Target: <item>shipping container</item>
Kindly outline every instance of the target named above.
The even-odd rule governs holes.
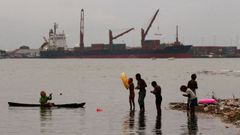
[[[104,44],[92,44],[91,46],[91,50],[103,50],[104,48]]]
[[[160,48],[160,40],[145,40],[142,45],[142,48],[146,50],[155,50]]]

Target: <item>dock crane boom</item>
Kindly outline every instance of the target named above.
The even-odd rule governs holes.
[[[147,29],[146,30],[145,32],[143,28],[141,30],[141,44],[142,42],[142,45],[145,40],[146,36],[148,33],[148,32],[150,29],[159,11],[159,8],[154,15]]]
[[[131,31],[135,29],[133,28],[129,29],[128,30],[121,33],[115,36],[114,37],[111,30],[109,30],[109,44],[112,45],[113,44],[113,40],[118,38]]]

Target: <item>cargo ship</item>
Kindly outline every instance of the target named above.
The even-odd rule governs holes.
[[[160,40],[145,40],[146,36],[152,25],[159,11],[157,10],[152,19],[146,30],[141,29],[141,47],[127,47],[126,44],[113,44],[113,40],[126,34],[135,29],[133,28],[129,29],[115,36],[113,36],[112,32],[113,31],[109,30],[109,44],[93,44],[89,47],[84,47],[84,39],[83,41],[84,33],[84,11],[82,8],[81,12],[80,25],[80,42],[78,47],[70,48],[67,47],[66,36],[64,32],[58,34],[57,31],[58,26],[55,22],[54,28],[49,30],[49,34],[48,39],[44,38],[45,41],[40,48],[40,57],[43,58],[191,58],[192,56],[191,49],[193,45],[183,45],[178,39],[178,25],[176,28],[176,40],[173,44],[165,43],[160,43]]]

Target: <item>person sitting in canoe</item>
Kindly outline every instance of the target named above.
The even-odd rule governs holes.
[[[39,101],[41,105],[48,106],[53,106],[54,104],[47,101],[50,100],[52,99],[52,93],[48,94],[50,95],[48,97],[45,91],[41,91],[40,94],[41,97],[40,97]]]

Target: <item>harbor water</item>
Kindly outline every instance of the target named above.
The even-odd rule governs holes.
[[[102,135],[125,135],[132,134],[147,135],[152,134],[175,135],[236,135],[240,134],[240,129],[230,124],[222,122],[219,118],[199,113],[194,117],[189,118],[186,112],[170,110],[168,104],[171,102],[186,102],[186,99],[179,90],[180,85],[185,84],[189,81],[192,73],[196,73],[198,85],[197,95],[199,99],[204,98],[210,98],[213,91],[218,98],[225,98],[240,97],[240,59],[0,59],[0,107],[0,135],[91,135],[95,134]],[[138,94],[136,89],[135,94],[136,111],[130,111],[128,101],[129,91],[125,89],[120,79],[120,75],[124,71],[128,77],[133,77],[136,86],[135,74],[140,73],[148,86],[145,101],[145,106],[146,110],[144,114],[139,113],[139,107],[137,102]],[[85,108],[66,109],[60,108],[43,109],[36,107],[31,107],[27,108],[21,107],[9,107],[7,102],[33,103],[38,103],[40,90],[44,90],[48,93],[53,93],[53,97],[52,101],[56,104],[65,103],[69,103],[86,102]],[[155,105],[155,96],[149,92],[153,89],[150,83],[154,80],[161,86],[163,99],[162,106],[162,116],[157,116]]]

